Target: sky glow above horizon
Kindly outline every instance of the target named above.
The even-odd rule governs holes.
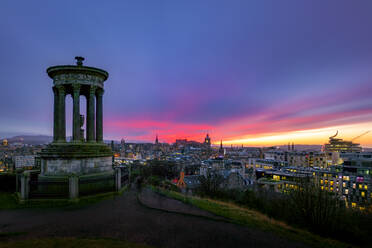
[[[73,58],[78,55],[86,58],[84,65],[101,68],[108,71],[110,76],[105,85],[104,104],[104,139],[153,142],[157,133],[161,142],[174,142],[178,137],[202,141],[208,132],[214,144],[218,144],[222,138],[225,144],[258,146],[294,144],[324,144],[338,129],[340,137],[348,140],[372,129],[372,34],[370,26],[372,22],[372,1],[295,1],[291,0],[235,1],[206,0],[202,1],[62,1],[16,1],[4,0],[0,12],[0,27],[2,31],[0,42],[0,100],[0,138],[21,134],[52,134],[53,102],[52,81],[44,71],[50,66],[75,63]],[[72,99],[68,97],[66,105],[67,135],[71,135]],[[372,132],[355,141],[372,148]],[[81,104],[82,114],[86,113],[84,99]]]

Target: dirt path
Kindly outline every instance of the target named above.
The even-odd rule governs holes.
[[[127,240],[133,242],[145,243],[159,247],[304,247],[303,245],[284,239],[272,234],[237,225],[200,217],[174,213],[148,208],[137,202],[137,192],[131,189],[123,195],[82,209],[68,211],[52,209],[46,210],[33,210],[29,209],[0,211],[0,232],[26,232],[19,238],[40,237],[107,237]],[[148,203],[153,203],[153,207],[157,205],[165,209],[181,211],[213,217],[210,213],[191,207],[175,200],[169,199],[151,192],[146,191],[141,195],[141,200]]]
[[[176,213],[186,214],[191,215],[205,217],[212,219],[218,220],[222,220],[227,221],[226,219],[220,216],[217,216],[207,211],[203,210],[191,205],[184,204],[183,202],[163,196],[160,194],[154,192],[149,188],[144,188],[138,196],[138,199],[145,207]]]

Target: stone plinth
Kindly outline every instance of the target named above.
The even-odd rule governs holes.
[[[104,144],[76,144],[67,143],[63,144],[52,144],[50,145],[40,153],[41,163],[41,175],[46,176],[59,176],[75,174],[76,175],[83,175],[107,172],[113,172],[112,165],[112,153],[110,148]]]
[[[70,159],[48,159],[44,160],[42,175],[52,176],[55,175],[68,175],[70,174],[83,175],[95,173],[99,173],[112,171],[112,157],[99,157],[95,158]]]

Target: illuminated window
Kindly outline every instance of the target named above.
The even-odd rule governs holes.
[[[343,183],[343,187],[346,187],[346,183],[344,181]]]
[[[361,184],[359,184],[359,189],[362,189],[363,185]]]
[[[362,198],[363,197],[365,197],[365,192],[363,190],[361,193]]]
[[[333,186],[334,182],[335,181],[330,181],[330,185]]]
[[[356,203],[354,202],[352,202],[352,206],[353,208],[356,207]]]
[[[345,189],[345,194],[348,194],[349,190],[347,189]]]
[[[324,186],[321,186],[321,190],[324,190]],[[371,196],[372,196],[372,195],[371,194]]]
[[[323,184],[323,180],[320,180],[320,183]]]
[[[367,184],[366,186],[365,184],[364,189],[367,190],[368,188]]]
[[[354,182],[353,187],[355,190],[356,188],[356,184]]]
[[[330,187],[330,191],[333,191],[333,187]]]

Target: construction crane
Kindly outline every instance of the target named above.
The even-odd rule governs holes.
[[[367,131],[358,136],[353,138],[351,141],[354,141],[359,138],[369,133],[370,131],[371,133],[370,129],[369,131]]]

